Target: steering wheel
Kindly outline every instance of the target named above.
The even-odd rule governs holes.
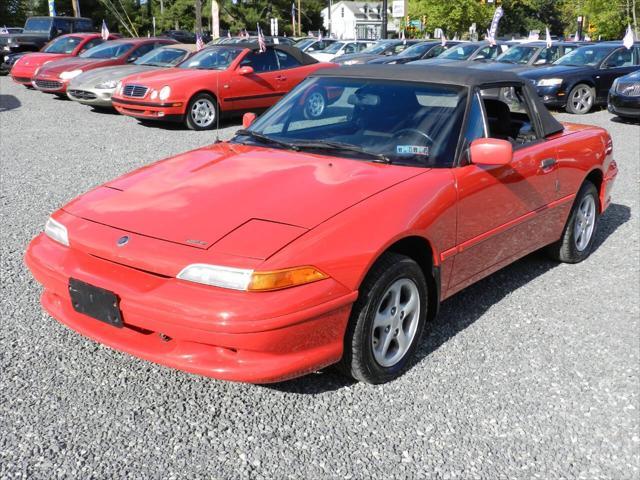
[[[394,135],[401,136],[405,133],[412,133],[417,134],[423,137],[431,144],[435,143],[433,139],[427,134],[426,133],[416,129],[412,128],[406,128],[394,133]]]

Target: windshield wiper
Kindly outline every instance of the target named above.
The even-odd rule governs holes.
[[[338,151],[342,151],[353,152],[370,157],[376,162],[389,164],[391,161],[387,156],[380,154],[367,151],[358,146],[346,143],[321,140],[320,141],[296,142],[293,146],[299,149],[314,149]]]
[[[277,145],[289,149],[294,150],[298,150],[297,146],[289,143],[272,138],[260,133],[254,131],[243,129],[241,129],[236,132],[236,136],[248,136],[253,139],[265,144]]]

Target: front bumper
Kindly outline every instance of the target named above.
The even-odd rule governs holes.
[[[67,95],[70,99],[86,105],[105,107],[112,107],[111,97],[115,90],[116,89],[104,89],[76,87],[72,84],[67,89]]]
[[[163,103],[155,102],[147,102],[127,99],[119,97],[115,97],[111,99],[113,107],[121,114],[131,116],[142,119],[155,120],[175,120],[179,121],[183,118],[186,108],[186,102],[176,101]]]
[[[358,295],[331,279],[277,292],[249,293],[213,288],[153,274],[108,261],[59,244],[41,234],[31,242],[25,256],[25,262],[37,280],[45,286],[41,301],[45,309],[55,318],[72,329],[110,347],[170,367],[219,379],[256,383],[276,382],[303,375],[339,361],[342,355],[344,334],[353,302]],[[73,309],[68,291],[70,277],[113,291],[118,295],[125,327],[117,328],[79,313]],[[287,314],[282,314],[283,305],[298,305]],[[274,315],[276,304],[281,314]]]
[[[550,86],[548,87],[535,87],[538,95],[546,106],[555,107],[562,107],[566,105],[567,101],[566,97],[568,93],[560,86]]]
[[[38,90],[50,93],[66,93],[67,85],[68,87],[69,80],[63,80],[56,76],[48,76],[36,75],[32,80],[32,86]]]
[[[640,118],[640,97],[635,97],[620,95],[614,92],[609,92],[608,99],[608,111],[613,114],[627,118]]]

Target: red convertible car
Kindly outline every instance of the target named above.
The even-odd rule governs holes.
[[[16,82],[28,87],[32,87],[32,80],[36,71],[46,63],[71,57],[75,57],[94,47],[103,43],[104,41],[99,33],[74,33],[60,36],[51,41],[39,52],[27,53],[18,59],[13,65],[10,72],[12,79]],[[117,38],[110,35],[110,39]]]
[[[125,38],[102,43],[82,53],[76,57],[66,58],[48,63],[36,70],[31,83],[36,89],[66,97],[65,93],[69,81],[84,72],[102,67],[127,64],[134,61],[154,49],[163,45],[178,43],[174,40],[167,38]]]
[[[167,120],[184,121],[189,128],[196,130],[210,129],[216,126],[218,113],[264,109],[272,105],[309,75],[323,67],[336,68],[335,64],[321,63],[296,48],[282,45],[267,46],[266,52],[260,52],[256,43],[227,45],[216,45],[203,50],[175,68],[138,74],[123,79],[112,98],[112,104],[122,114],[148,120]]]
[[[175,368],[222,379],[262,383],[292,378],[337,362],[344,373],[364,382],[381,383],[399,376],[408,366],[425,327],[435,317],[440,301],[531,252],[544,247],[558,261],[573,263],[586,259],[592,250],[600,217],[607,208],[617,170],[610,136],[603,128],[558,123],[544,107],[530,83],[509,72],[485,72],[458,67],[364,65],[317,72],[230,141],[219,143],[152,164],[105,184],[81,196],[54,213],[26,251],[26,263],[43,287],[42,304],[52,316],[79,332],[109,346]],[[342,92],[320,115],[309,118],[305,111],[312,92]]]

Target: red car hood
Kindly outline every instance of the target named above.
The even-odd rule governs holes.
[[[65,54],[43,53],[38,52],[36,53],[31,53],[26,55],[20,59],[20,66],[38,67],[49,61],[55,61],[62,60],[73,56],[69,54]]]
[[[192,151],[142,168],[84,194],[63,208],[75,216],[131,232],[178,243],[207,248],[233,230],[251,220],[256,219],[309,229],[357,203],[393,185],[425,172],[424,168],[389,165],[282,150],[223,143]]]
[[[217,72],[212,70],[204,70],[177,68],[169,68],[134,74],[123,79],[123,84],[132,83],[136,83],[154,88],[157,86],[171,85],[176,80],[185,80],[191,83],[201,77],[212,77]]]
[[[42,67],[39,74],[58,75],[64,71],[71,71],[76,69],[80,69],[84,70],[96,68],[103,66],[118,64],[117,59],[95,59],[75,57],[68,57],[60,60],[56,60]]]

